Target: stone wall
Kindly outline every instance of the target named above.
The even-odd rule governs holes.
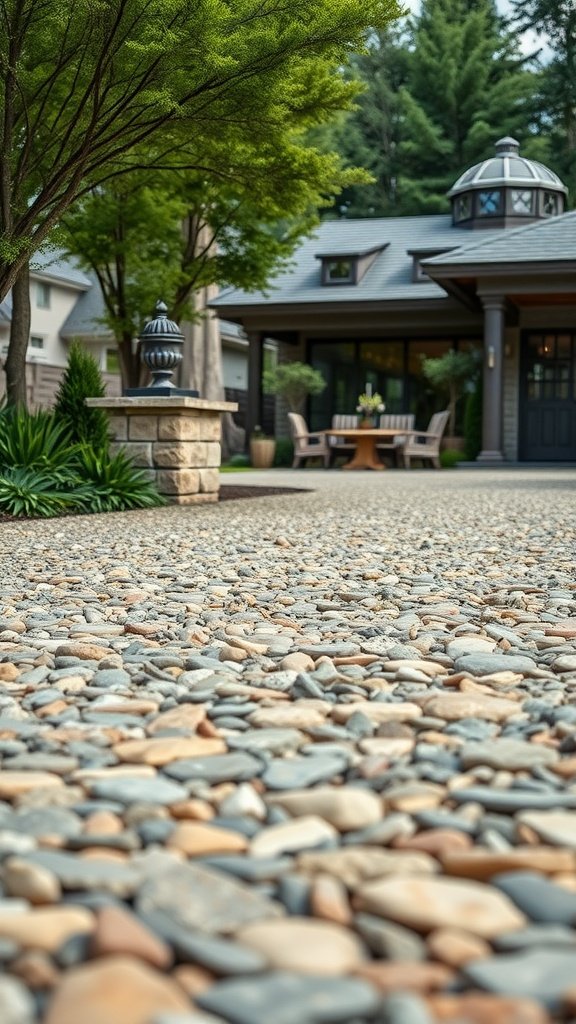
[[[126,451],[137,467],[144,469],[155,483],[159,492],[171,503],[188,504],[217,501],[219,489],[219,469],[221,462],[220,436],[221,432],[220,413],[225,412],[236,412],[236,403],[224,402],[211,402],[200,399],[174,397],[153,399],[145,398],[89,399],[88,405],[106,409],[109,414],[115,449]]]

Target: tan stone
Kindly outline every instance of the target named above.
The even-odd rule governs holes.
[[[375,986],[381,993],[388,994],[397,991],[408,991],[422,994],[445,989],[454,981],[454,972],[443,963],[421,962],[393,960],[395,961],[377,961],[363,964],[355,970],[354,974]]]
[[[365,956],[364,948],[355,933],[334,923],[299,917],[290,917],[277,920],[273,919],[249,923],[236,933],[236,940],[267,956],[270,968],[314,975],[337,976],[348,973],[360,965]]]
[[[251,713],[248,717],[250,724],[258,728],[279,727],[279,728],[292,727],[305,730],[309,728],[320,726],[324,724],[326,715],[316,708],[309,706],[309,702],[304,701],[292,703],[286,706],[277,706],[266,708],[261,708]],[[255,696],[257,691],[252,690]],[[332,705],[326,705],[327,709]]]
[[[211,805],[206,801],[198,798],[190,798],[190,799],[177,802],[170,807],[171,816],[177,819],[205,821],[209,821],[215,816],[215,812]]]
[[[153,767],[141,764],[120,764],[109,767],[101,768],[92,768],[78,769],[73,772],[70,777],[73,781],[84,784],[99,781],[104,781],[121,777],[144,778],[150,778],[155,777],[156,773]]]
[[[219,661],[231,661],[235,663],[241,663],[249,657],[248,652],[238,647],[227,644],[220,649],[219,656]]]
[[[44,907],[20,912],[0,910],[0,937],[13,940],[25,948],[34,948],[48,952],[54,952],[72,935],[89,933],[94,929],[95,923],[94,915],[83,907],[67,905],[59,907]]]
[[[129,1024],[149,1024],[154,1016],[171,1011],[183,1013],[191,1011],[189,1000],[175,982],[135,959],[127,956],[115,956],[104,958],[72,969],[65,973],[53,996],[44,1019],[44,1024]]]
[[[58,647],[55,652],[56,657],[64,656],[75,657],[84,660],[94,660],[99,661],[112,653],[110,648],[93,643],[76,641],[65,643]]]
[[[108,811],[103,810],[95,812],[85,819],[83,833],[89,835],[118,835],[124,831],[124,824],[121,818],[117,815]]]
[[[10,682],[16,679],[20,673],[20,670],[13,664],[9,663],[0,664],[0,681],[5,681]]]
[[[420,782],[404,783],[392,787],[383,794],[387,810],[402,812],[412,814],[423,810],[435,808],[441,804],[445,796],[445,788],[435,783]]]
[[[129,442],[119,443],[115,446],[117,451],[124,451],[138,468],[145,468],[149,469],[154,467],[154,462],[152,452],[152,442],[140,441],[127,441]]]
[[[447,675],[448,669],[440,663],[428,660],[414,659],[409,659],[405,660],[391,660],[385,661],[383,667],[385,672],[396,672],[402,669],[411,669],[422,672],[432,678],[438,676]]]
[[[215,468],[202,468],[199,470],[200,488],[200,493],[215,493],[219,491],[220,483],[220,475],[219,470],[216,466]]]
[[[156,441],[158,434],[158,416],[135,415],[128,417],[128,438],[132,441]]]
[[[50,788],[63,787],[63,780],[57,775],[49,772],[35,771],[0,771],[0,799],[11,800],[29,791]]]
[[[490,944],[483,939],[464,930],[453,928],[441,928],[431,933],[427,939],[427,946],[429,953],[432,958],[457,969],[475,960],[488,958],[493,954]]]
[[[60,714],[66,710],[68,706],[65,700],[56,700],[36,710],[36,717],[41,719]]]
[[[204,464],[205,450],[203,443],[183,442],[156,442],[153,446],[153,455],[154,465],[159,468],[167,468],[190,467]]]
[[[120,760],[134,764],[142,764],[156,766],[165,765],[177,759],[200,756],[206,756],[225,752],[227,748],[223,740],[215,738],[169,736],[137,740],[128,740],[115,745],[112,750]]]
[[[327,841],[334,841],[337,835],[335,828],[322,818],[315,815],[304,815],[287,822],[283,822],[261,829],[252,840],[250,844],[250,854],[255,857],[275,857],[283,854],[316,847]]]
[[[340,880],[330,875],[319,875],[314,878],[310,890],[310,909],[313,916],[318,917],[346,926],[351,924],[353,917],[346,888]]]
[[[186,494],[163,494],[169,504],[182,505],[184,506],[200,504],[214,503],[219,500],[219,492],[203,493],[198,492]],[[200,470],[195,471],[200,473]]]
[[[401,737],[365,737],[359,743],[359,749],[364,753],[368,755],[375,756],[388,760],[395,760],[411,752],[415,744],[415,738]]]
[[[110,904],[101,908],[97,913],[96,926],[90,941],[90,953],[93,958],[117,954],[131,956],[144,961],[161,970],[166,970],[171,966],[173,957],[170,947],[156,935],[138,918],[124,907]]]
[[[239,853],[245,851],[249,845],[245,836],[231,830],[212,826],[203,822],[196,821],[182,821],[169,836],[166,844],[168,848],[177,850],[190,857],[229,853]]]
[[[394,876],[392,885],[401,880],[399,876],[419,874],[426,877],[438,870],[437,862],[424,852],[399,851],[361,845],[333,850],[317,851],[301,853],[297,858],[297,869],[306,875],[329,874],[338,878],[350,889],[354,889],[371,879],[376,879]]]
[[[156,482],[159,492],[166,495],[190,495],[198,493],[199,489],[199,479],[198,470],[187,468],[185,469],[165,469],[157,471]]]
[[[335,787],[331,786],[319,786],[312,789],[304,789],[275,794],[269,797],[268,803],[273,806],[280,806],[290,814],[297,817],[303,815],[317,815],[342,832],[353,831],[367,827],[380,821],[383,815],[383,806],[381,798],[371,790],[348,786]]]
[[[550,1019],[546,1011],[541,1005],[530,999],[514,998],[477,993],[469,993],[461,995],[432,995],[426,1000],[437,1024],[491,1024],[549,1024]]]
[[[391,844],[395,849],[420,850],[426,852],[435,857],[441,856],[445,852],[468,850],[472,844],[472,838],[467,834],[454,829],[442,828],[437,828],[424,831],[412,836],[399,836],[393,839]]]
[[[441,857],[441,863],[446,874],[485,881],[502,872],[528,870],[550,875],[561,871],[572,872],[576,870],[576,855],[572,850],[549,847],[513,847],[507,851],[496,851],[480,848],[464,850],[445,850]]]
[[[314,669],[314,660],[307,654],[300,652],[294,652],[285,656],[281,661],[279,666],[281,670],[291,670],[299,672],[306,672]]]
[[[216,979],[213,973],[199,965],[183,964],[176,967],[172,972],[172,976],[186,993],[193,999],[212,986]]]
[[[455,721],[465,718],[479,718],[487,721],[502,722],[519,712],[519,705],[514,701],[498,697],[493,697],[476,693],[448,693],[435,696],[427,700],[424,706],[425,713],[449,721]]]
[[[165,415],[159,417],[158,428],[158,439],[161,441],[195,441],[200,440],[202,421],[199,416],[187,416]]]
[[[117,415],[119,416],[109,416],[109,426],[110,432],[115,441],[123,441],[128,439],[128,416]]]
[[[7,895],[13,897],[22,897],[34,905],[51,904],[59,902],[61,895],[61,886],[55,875],[47,869],[15,855],[4,862],[2,874],[2,880]]]
[[[221,446],[219,442],[206,442],[206,465],[209,467],[219,467],[221,463]]]
[[[161,713],[150,723],[146,726],[146,730],[151,736],[160,731],[177,729],[190,734],[196,733],[197,727],[206,717],[206,710],[203,705],[183,704]]]
[[[424,933],[443,927],[464,928],[472,934],[489,939],[509,931],[521,929],[526,923],[526,918],[504,894],[478,882],[451,878],[404,877],[370,882],[362,886],[356,895],[355,904],[356,908],[380,915]]]
[[[60,972],[53,961],[46,953],[35,950],[26,950],[10,963],[10,973],[21,979],[27,987],[34,991],[41,990],[48,991],[54,988],[60,976]]]
[[[334,706],[332,716],[334,721],[338,724],[346,724],[350,717],[357,712],[361,712],[372,722],[378,723],[391,722],[411,722],[422,716],[422,709],[414,703],[409,702],[393,703],[381,703],[373,701],[360,701],[352,703]]]

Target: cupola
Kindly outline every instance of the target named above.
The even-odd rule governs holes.
[[[451,201],[454,225],[467,228],[496,227],[517,227],[523,224],[564,213],[567,190],[559,177],[542,163],[521,156],[519,143],[513,137],[503,137],[495,143],[495,155],[471,167],[460,176],[448,194]]]

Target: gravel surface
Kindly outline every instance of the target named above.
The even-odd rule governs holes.
[[[543,1024],[576,1019],[576,475],[571,469],[360,473],[310,471],[237,474],[233,488],[314,488],[217,505],[0,525],[0,1021],[4,1024],[434,1024]]]

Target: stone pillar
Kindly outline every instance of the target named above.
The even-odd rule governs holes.
[[[503,363],[505,312],[505,298],[501,296],[487,296],[482,298],[484,310],[483,392],[483,409],[482,450],[478,457],[477,462],[502,462],[503,428]]]
[[[248,378],[246,420],[245,426],[246,430],[246,445],[248,448],[250,437],[256,425],[260,425],[262,420],[263,405],[262,384],[263,358],[263,339],[260,333],[248,333],[249,342],[248,359]]]
[[[161,493],[170,504],[191,504],[218,501],[220,460],[221,413],[237,411],[237,404],[230,402],[216,402],[198,398],[176,396],[172,397],[130,397],[87,399],[88,406],[103,409],[109,414],[115,449],[124,449],[136,466],[147,471]]]

